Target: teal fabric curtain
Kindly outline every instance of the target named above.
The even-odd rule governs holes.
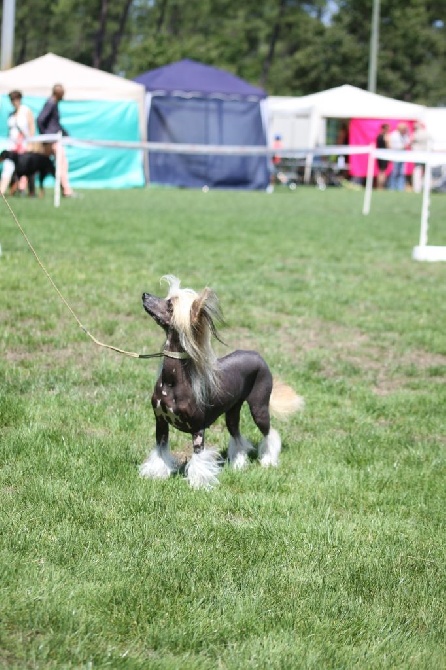
[[[128,188],[144,186],[143,151],[100,147],[68,146],[66,150],[69,166],[70,183],[76,188]],[[131,141],[140,142],[138,105],[133,101],[104,101],[62,101],[59,105],[61,122],[71,137],[78,140],[89,139]],[[7,118],[12,109],[8,96],[2,95],[0,99],[0,144],[2,149],[6,147],[7,135]],[[22,102],[32,110],[36,119],[45,102],[46,98],[30,97],[24,96]],[[51,179],[47,178],[46,184],[51,187]]]

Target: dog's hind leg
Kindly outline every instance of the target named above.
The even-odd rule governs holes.
[[[166,479],[178,469],[176,461],[169,449],[168,437],[169,433],[169,426],[166,420],[161,416],[156,416],[156,445],[147,458],[141,465],[139,469],[140,476],[155,479]]]
[[[253,448],[252,444],[240,434],[239,426],[240,424],[240,413],[242,404],[242,401],[228,411],[225,416],[227,428],[230,434],[230,438],[228,450],[228,458],[232,467],[236,469],[244,469],[248,463],[248,454]]]
[[[11,180],[10,191],[10,195],[13,196],[17,190],[19,185],[19,181],[17,177],[14,174]]]
[[[190,460],[186,466],[186,475],[191,487],[197,489],[201,488],[208,489],[214,488],[218,483],[218,475],[220,471],[220,457],[217,451],[213,449],[204,449],[204,430],[201,430],[193,435],[193,448],[194,452]]]
[[[28,175],[28,194],[30,197],[34,197],[35,195],[35,177],[34,175],[30,175],[29,177]]]
[[[270,421],[269,403],[271,390],[268,385],[265,389],[257,388],[254,391],[247,399],[253,419],[263,436],[263,438],[259,446],[258,452],[258,456],[260,463],[263,467],[277,466],[281,449],[281,439],[279,434],[275,429],[271,428]]]
[[[278,465],[279,457],[281,449],[281,439],[277,430],[270,428],[269,432],[262,440],[259,446],[258,455],[260,463],[263,467],[276,466]]]

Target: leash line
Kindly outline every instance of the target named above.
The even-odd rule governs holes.
[[[82,323],[55,283],[42,262],[17,218],[7,199],[3,193],[1,193],[3,199],[12,217],[33,254],[37,262],[58,295],[72,315],[80,327],[91,340],[97,345],[134,358],[140,358],[144,359],[168,356],[175,353],[163,351],[152,354],[141,354],[124,350],[108,344],[101,342],[89,332],[87,328]],[[179,355],[170,357],[179,358]]]

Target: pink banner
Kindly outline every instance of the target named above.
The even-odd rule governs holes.
[[[388,123],[390,127],[390,132],[394,130],[401,120],[377,119],[351,119],[349,127],[349,144],[352,146],[360,146],[374,144],[376,147],[376,139],[381,131],[381,124]],[[367,171],[368,155],[352,155],[349,157],[350,169],[350,174],[355,177],[366,177]],[[410,175],[413,170],[413,163],[405,163],[405,174]],[[387,174],[391,173],[392,165],[390,162],[387,170]],[[412,122],[407,122],[409,128],[409,132],[412,132]],[[374,175],[378,173],[376,161],[375,160]]]

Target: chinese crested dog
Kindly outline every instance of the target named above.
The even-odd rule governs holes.
[[[216,323],[222,319],[216,294],[207,287],[200,294],[188,288],[181,288],[179,279],[170,275],[163,277],[169,285],[168,296],[164,299],[145,292],[142,297],[144,309],[166,333],[161,371],[154,390],[152,401],[156,424],[156,445],[139,469],[142,477],[167,478],[179,468],[169,448],[169,425],[193,436],[193,454],[185,468],[187,478],[192,488],[211,488],[217,484],[221,461],[217,450],[205,448],[204,437],[205,429],[212,425],[220,415],[225,414],[226,425],[230,435],[228,458],[233,468],[242,469],[248,464],[248,454],[254,447],[240,434],[240,414],[243,403],[247,402],[253,419],[263,437],[258,450],[258,456],[262,466],[277,466],[281,447],[280,435],[270,424],[270,415],[287,416],[303,408],[303,400],[289,386],[274,383],[269,367],[256,351],[238,350],[218,359],[212,348],[212,336],[218,337]]]

